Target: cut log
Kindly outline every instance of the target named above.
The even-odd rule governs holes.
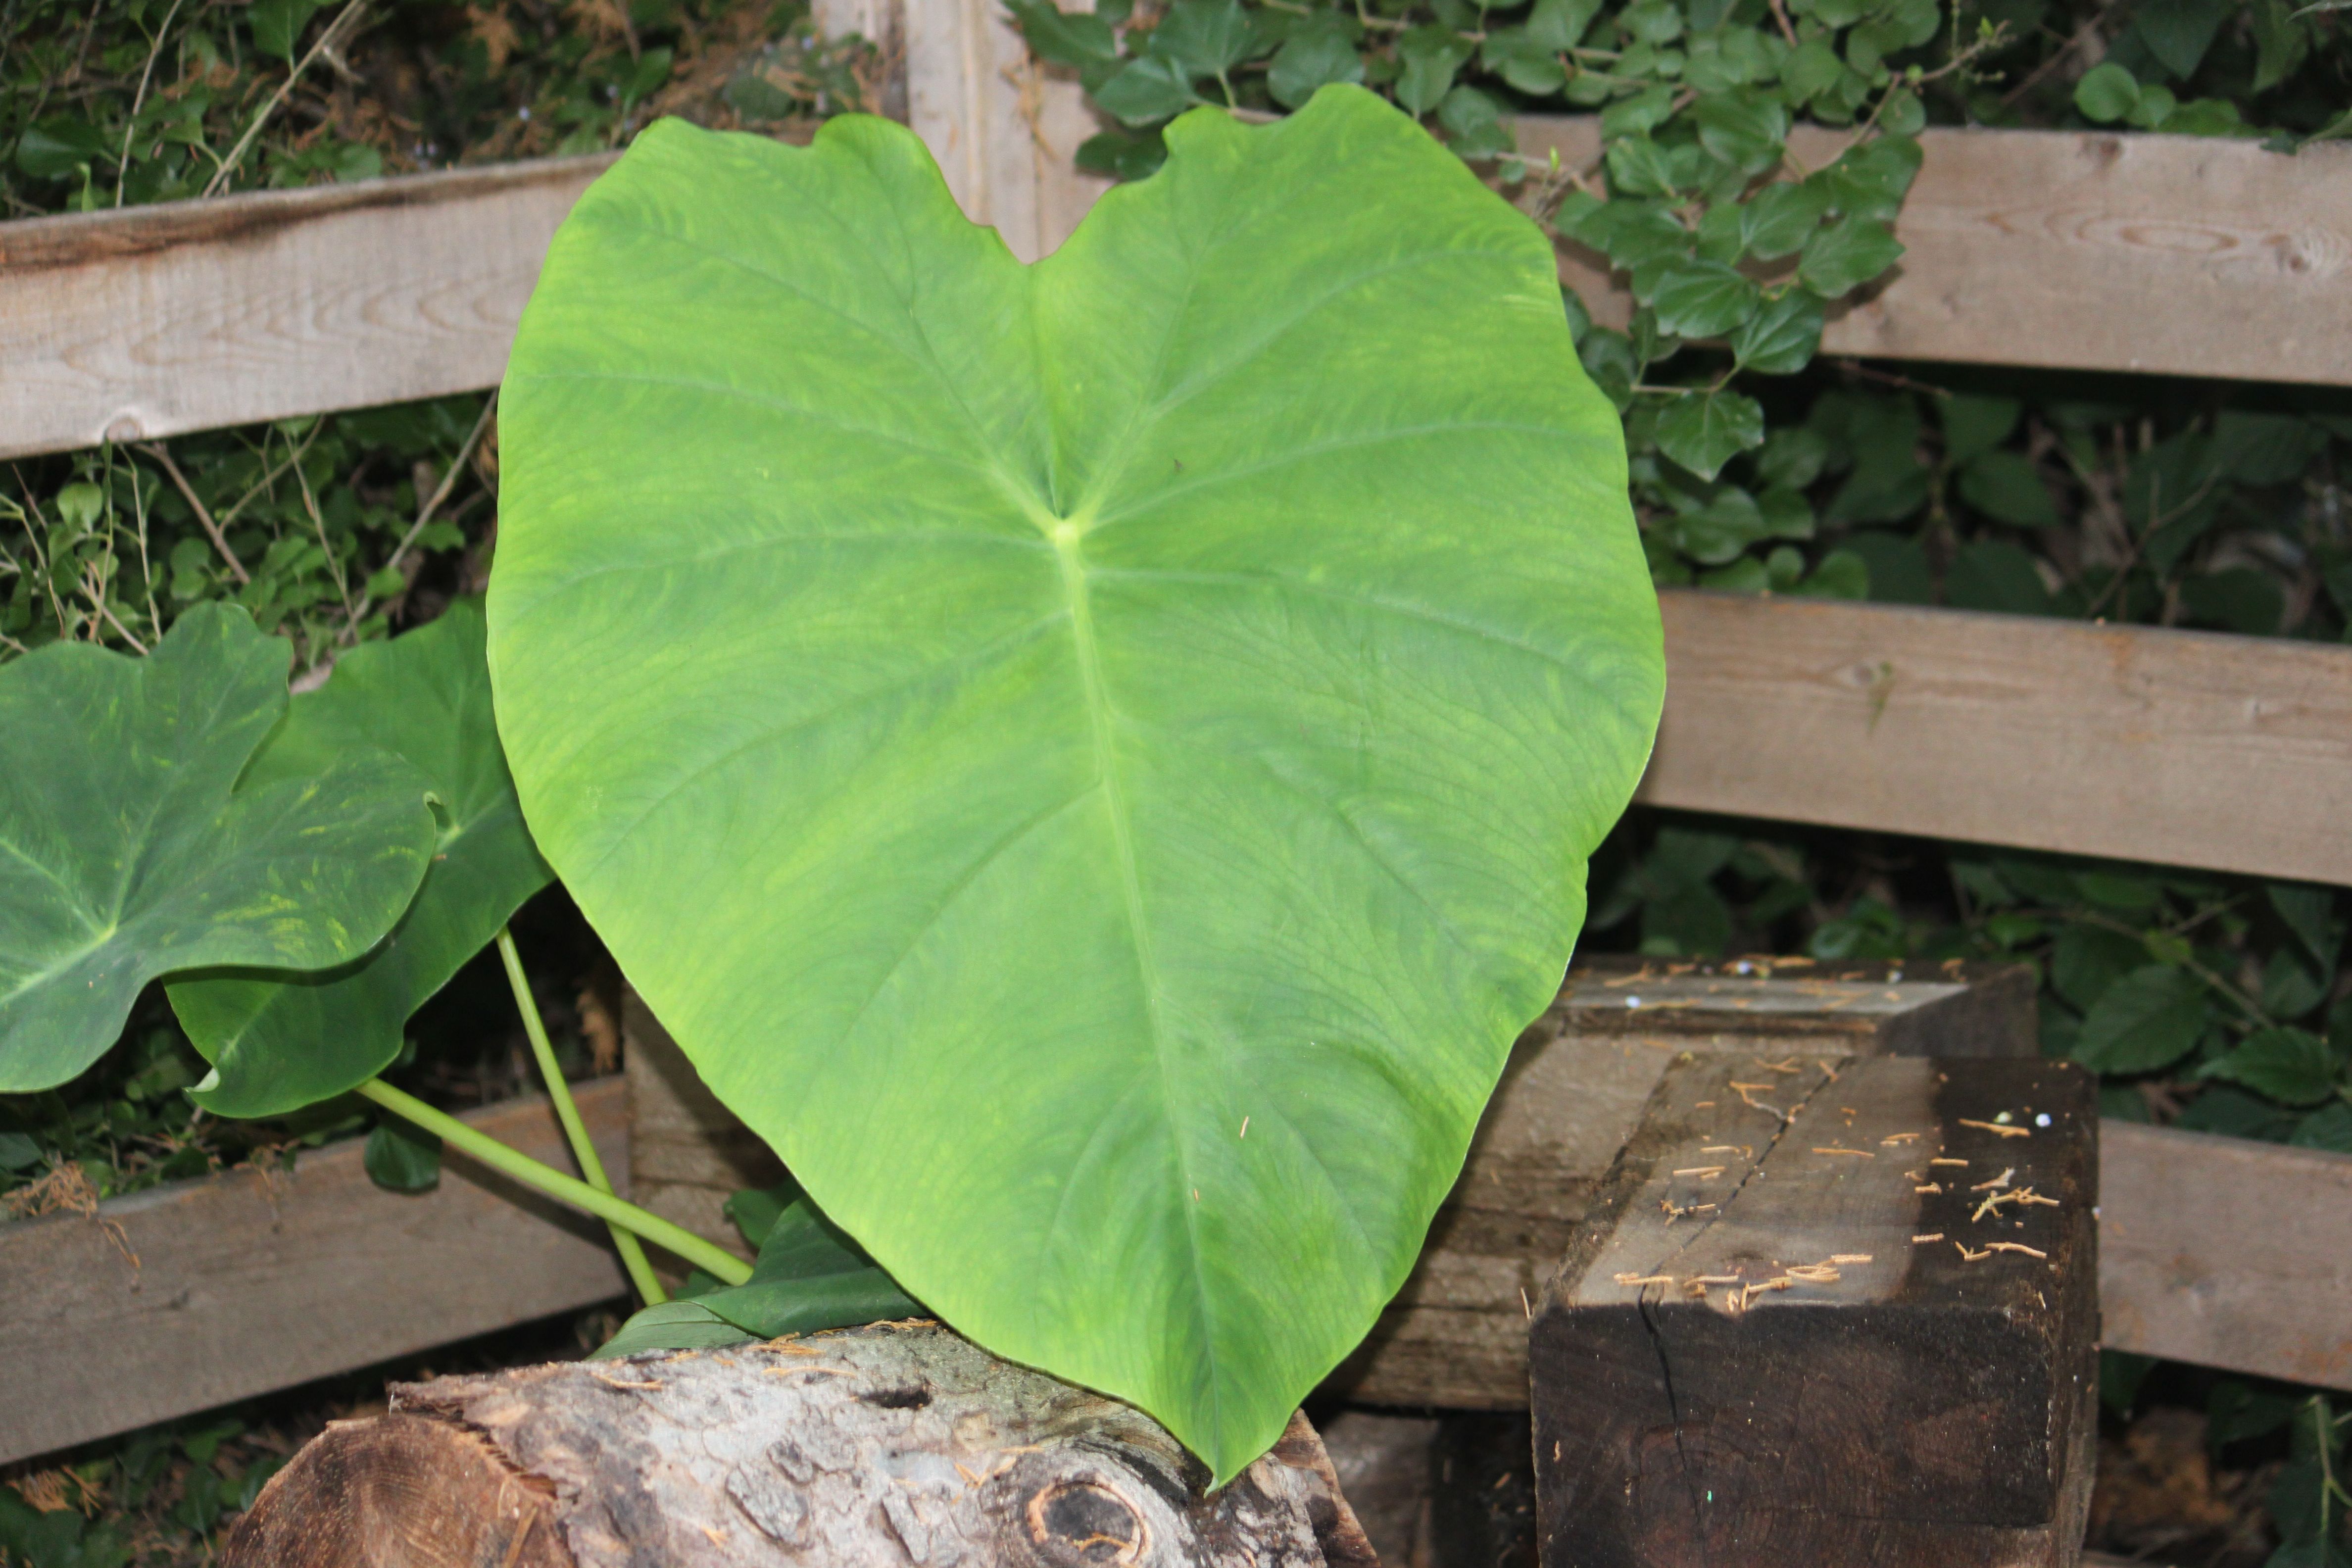
[[[1529,1335],[1539,1530],[1549,1568],[1664,1568],[1735,1562],[1750,1568],[2071,1568],[2082,1549],[2095,1440],[2095,1087],[2079,1067],[2038,1059],[1807,1061],[1772,1071],[1687,1055],[1666,1075],[1546,1294]]]
[[[1379,1568],[1311,1426],[1298,1416],[1276,1447],[1223,1489],[1204,1494],[1207,1473],[1160,1426],[1131,1407],[993,1358],[937,1324],[907,1322],[701,1352],[658,1352],[611,1362],[555,1364],[394,1387],[390,1415],[331,1426],[268,1483],[228,1546],[231,1568],[750,1568],[750,1564],[890,1564],[1243,1568]]]
[[[1556,1004],[1518,1042],[1473,1142],[1462,1177],[1434,1220],[1419,1264],[1365,1342],[1326,1385],[1325,1393],[1373,1405],[1500,1410],[1527,1408],[1527,1318],[1670,1059],[1686,1050],[1755,1064],[1853,1055],[2035,1056],[2037,1029],[2032,975],[2021,967],[1816,963],[1803,960],[1744,960],[1720,965],[1598,959],[1578,963]]]

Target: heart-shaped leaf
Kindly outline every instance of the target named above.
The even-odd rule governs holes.
[[[1255,129],[1207,110],[1175,122],[1160,174],[1108,193],[1062,250],[1028,269],[958,212],[919,141],[886,121],[836,118],[806,151],[667,123],[648,131],[560,231],[514,350],[503,402],[501,539],[489,602],[500,730],[538,844],[705,1079],[905,1288],[989,1349],[1142,1405],[1227,1478],[1264,1449],[1403,1280],[1516,1034],[1553,995],[1581,919],[1586,857],[1621,811],[1647,754],[1662,689],[1659,618],[1629,509],[1618,418],[1580,371],[1545,237],[1410,121],[1360,88],[1325,87],[1298,116]]]
[[[184,980],[169,986],[170,1001],[192,1041],[215,1068],[191,1095],[215,1113],[243,1118],[281,1114],[347,1091],[383,1069],[400,1053],[406,1019],[494,937],[516,909],[551,878],[529,837],[498,739],[484,656],[484,617],[479,600],[460,600],[433,622],[393,640],[345,654],[322,689],[294,699],[287,721],[255,757],[246,784],[310,777],[354,747],[379,746],[399,754],[429,779],[438,803],[438,830],[429,870],[389,941],[354,966],[316,976],[236,975]]]
[[[351,962],[377,942],[398,919],[425,873],[435,832],[426,781],[399,759],[368,749],[348,751],[305,775],[231,787],[287,707],[290,645],[260,633],[244,610],[211,603],[189,609],[147,658],[134,658],[80,644],[50,644],[0,670],[0,1092],[48,1089],[74,1078],[114,1041],[142,986],[170,973],[215,964],[314,970]]]

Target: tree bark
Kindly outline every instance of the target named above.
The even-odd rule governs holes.
[[[549,1365],[394,1386],[391,1414],[331,1426],[269,1483],[228,1544],[229,1568],[748,1568],[753,1564],[1050,1568],[1379,1568],[1311,1426],[1297,1416],[1278,1445],[1225,1488],[1206,1493],[1207,1472],[1160,1426],[1131,1407],[994,1358],[937,1324],[907,1322],[708,1351]]]

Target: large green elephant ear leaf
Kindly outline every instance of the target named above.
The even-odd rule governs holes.
[[[345,654],[322,689],[295,698],[285,724],[255,758],[244,787],[314,776],[352,751],[377,746],[398,754],[429,779],[440,808],[430,868],[390,940],[353,967],[319,975],[234,975],[186,980],[169,986],[170,1001],[192,1041],[215,1069],[191,1094],[215,1113],[242,1118],[282,1114],[346,1091],[385,1068],[401,1051],[404,1021],[493,937],[519,906],[551,879],[524,825],[497,732],[484,658],[484,617],[479,600],[460,600],[432,622],[389,642]]]
[[[355,751],[307,775],[231,790],[287,707],[289,645],[261,634],[243,609],[207,604],[186,612],[148,658],[133,658],[79,644],[50,645],[0,670],[0,1092],[48,1089],[74,1078],[114,1041],[142,984],[173,972],[216,964],[314,970],[351,962],[382,939],[411,900],[433,850],[434,823],[425,779],[383,752]]]
[[[834,120],[808,150],[659,124],[590,191],[558,236],[516,344],[503,398],[501,535],[488,605],[499,722],[536,840],[703,1077],[904,1288],[987,1348],[1141,1405],[1227,1479],[1265,1447],[1405,1278],[1517,1031],[1553,996],[1583,916],[1586,858],[1623,807],[1648,753],[1664,683],[1658,614],[1630,511],[1618,418],[1578,367],[1546,237],[1411,121],[1360,89],[1328,87],[1297,117],[1258,129],[1205,110],[1174,123],[1162,172],[1108,194],[1062,251],[1029,268],[961,216],[918,140],[882,120]]]

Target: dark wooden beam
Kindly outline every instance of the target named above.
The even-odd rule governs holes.
[[[1735,1562],[1746,1568],[2072,1568],[2087,1516],[2095,1425],[2097,1121],[2094,1082],[2074,1065],[2030,1058],[1806,1060],[1787,1073],[1688,1054],[1667,1072],[1543,1298],[1529,1335],[1540,1538],[1548,1568],[1677,1568]]]

